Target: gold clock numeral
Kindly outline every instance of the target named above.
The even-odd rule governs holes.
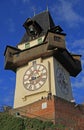
[[[32,90],[32,85],[30,83],[28,86],[28,89]]]
[[[37,89],[39,88],[39,84],[38,82],[35,86],[36,90]]]
[[[24,80],[24,86],[25,85],[30,83],[29,80],[25,80],[27,81]]]
[[[42,71],[43,70],[43,66],[40,66],[39,69],[39,71]]]
[[[34,67],[31,67],[31,71],[34,71]]]
[[[28,85],[24,87],[28,88],[27,89],[29,88],[30,84],[26,84]]]
[[[28,79],[28,75],[25,75],[24,78],[24,80],[27,80]]]
[[[41,85],[45,84],[44,83],[42,79],[39,83]]]
[[[30,75],[31,72],[29,71],[27,71],[26,74]]]
[[[46,79],[48,77],[46,75],[42,75],[42,79]]]
[[[44,68],[42,72],[44,74],[45,73],[46,75],[46,70]]]

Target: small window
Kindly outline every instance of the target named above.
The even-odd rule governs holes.
[[[25,45],[25,49],[29,48],[30,47],[30,43],[26,43]]]
[[[20,56],[19,55],[19,53],[15,54],[16,57]]]
[[[39,38],[38,40],[38,44],[41,44],[42,42],[42,38]]]
[[[58,36],[54,36],[54,41],[60,42],[61,38]]]
[[[35,64],[36,66],[36,61],[35,60],[32,62],[34,67]]]
[[[9,57],[12,57],[12,53],[10,51],[9,53]]]

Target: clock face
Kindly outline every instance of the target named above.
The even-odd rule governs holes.
[[[64,94],[68,94],[68,90],[69,92],[68,87],[67,75],[65,73],[64,69],[62,67],[58,67],[56,72],[57,74],[57,80],[58,86]]]
[[[41,64],[36,64],[36,63],[32,65],[25,73],[23,79],[23,84],[26,89],[30,91],[33,91],[38,89],[42,87],[46,81],[47,79],[47,70],[45,66]]]

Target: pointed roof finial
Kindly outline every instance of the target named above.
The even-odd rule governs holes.
[[[48,0],[46,0],[46,4],[47,10],[48,12]]]
[[[34,15],[35,17],[36,13],[36,8],[35,7],[31,8],[33,9]]]
[[[48,4],[47,6],[47,12],[48,10]]]

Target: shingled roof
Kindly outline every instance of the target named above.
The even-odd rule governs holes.
[[[37,15],[36,15],[32,18],[31,19],[31,20],[35,21],[39,24],[42,29],[42,31],[40,35],[41,36],[46,34],[48,30],[54,27],[55,27],[55,25],[51,16],[49,12],[50,11],[45,11],[41,13]],[[29,41],[29,37],[26,31],[20,43],[18,44],[21,44],[25,42]]]

